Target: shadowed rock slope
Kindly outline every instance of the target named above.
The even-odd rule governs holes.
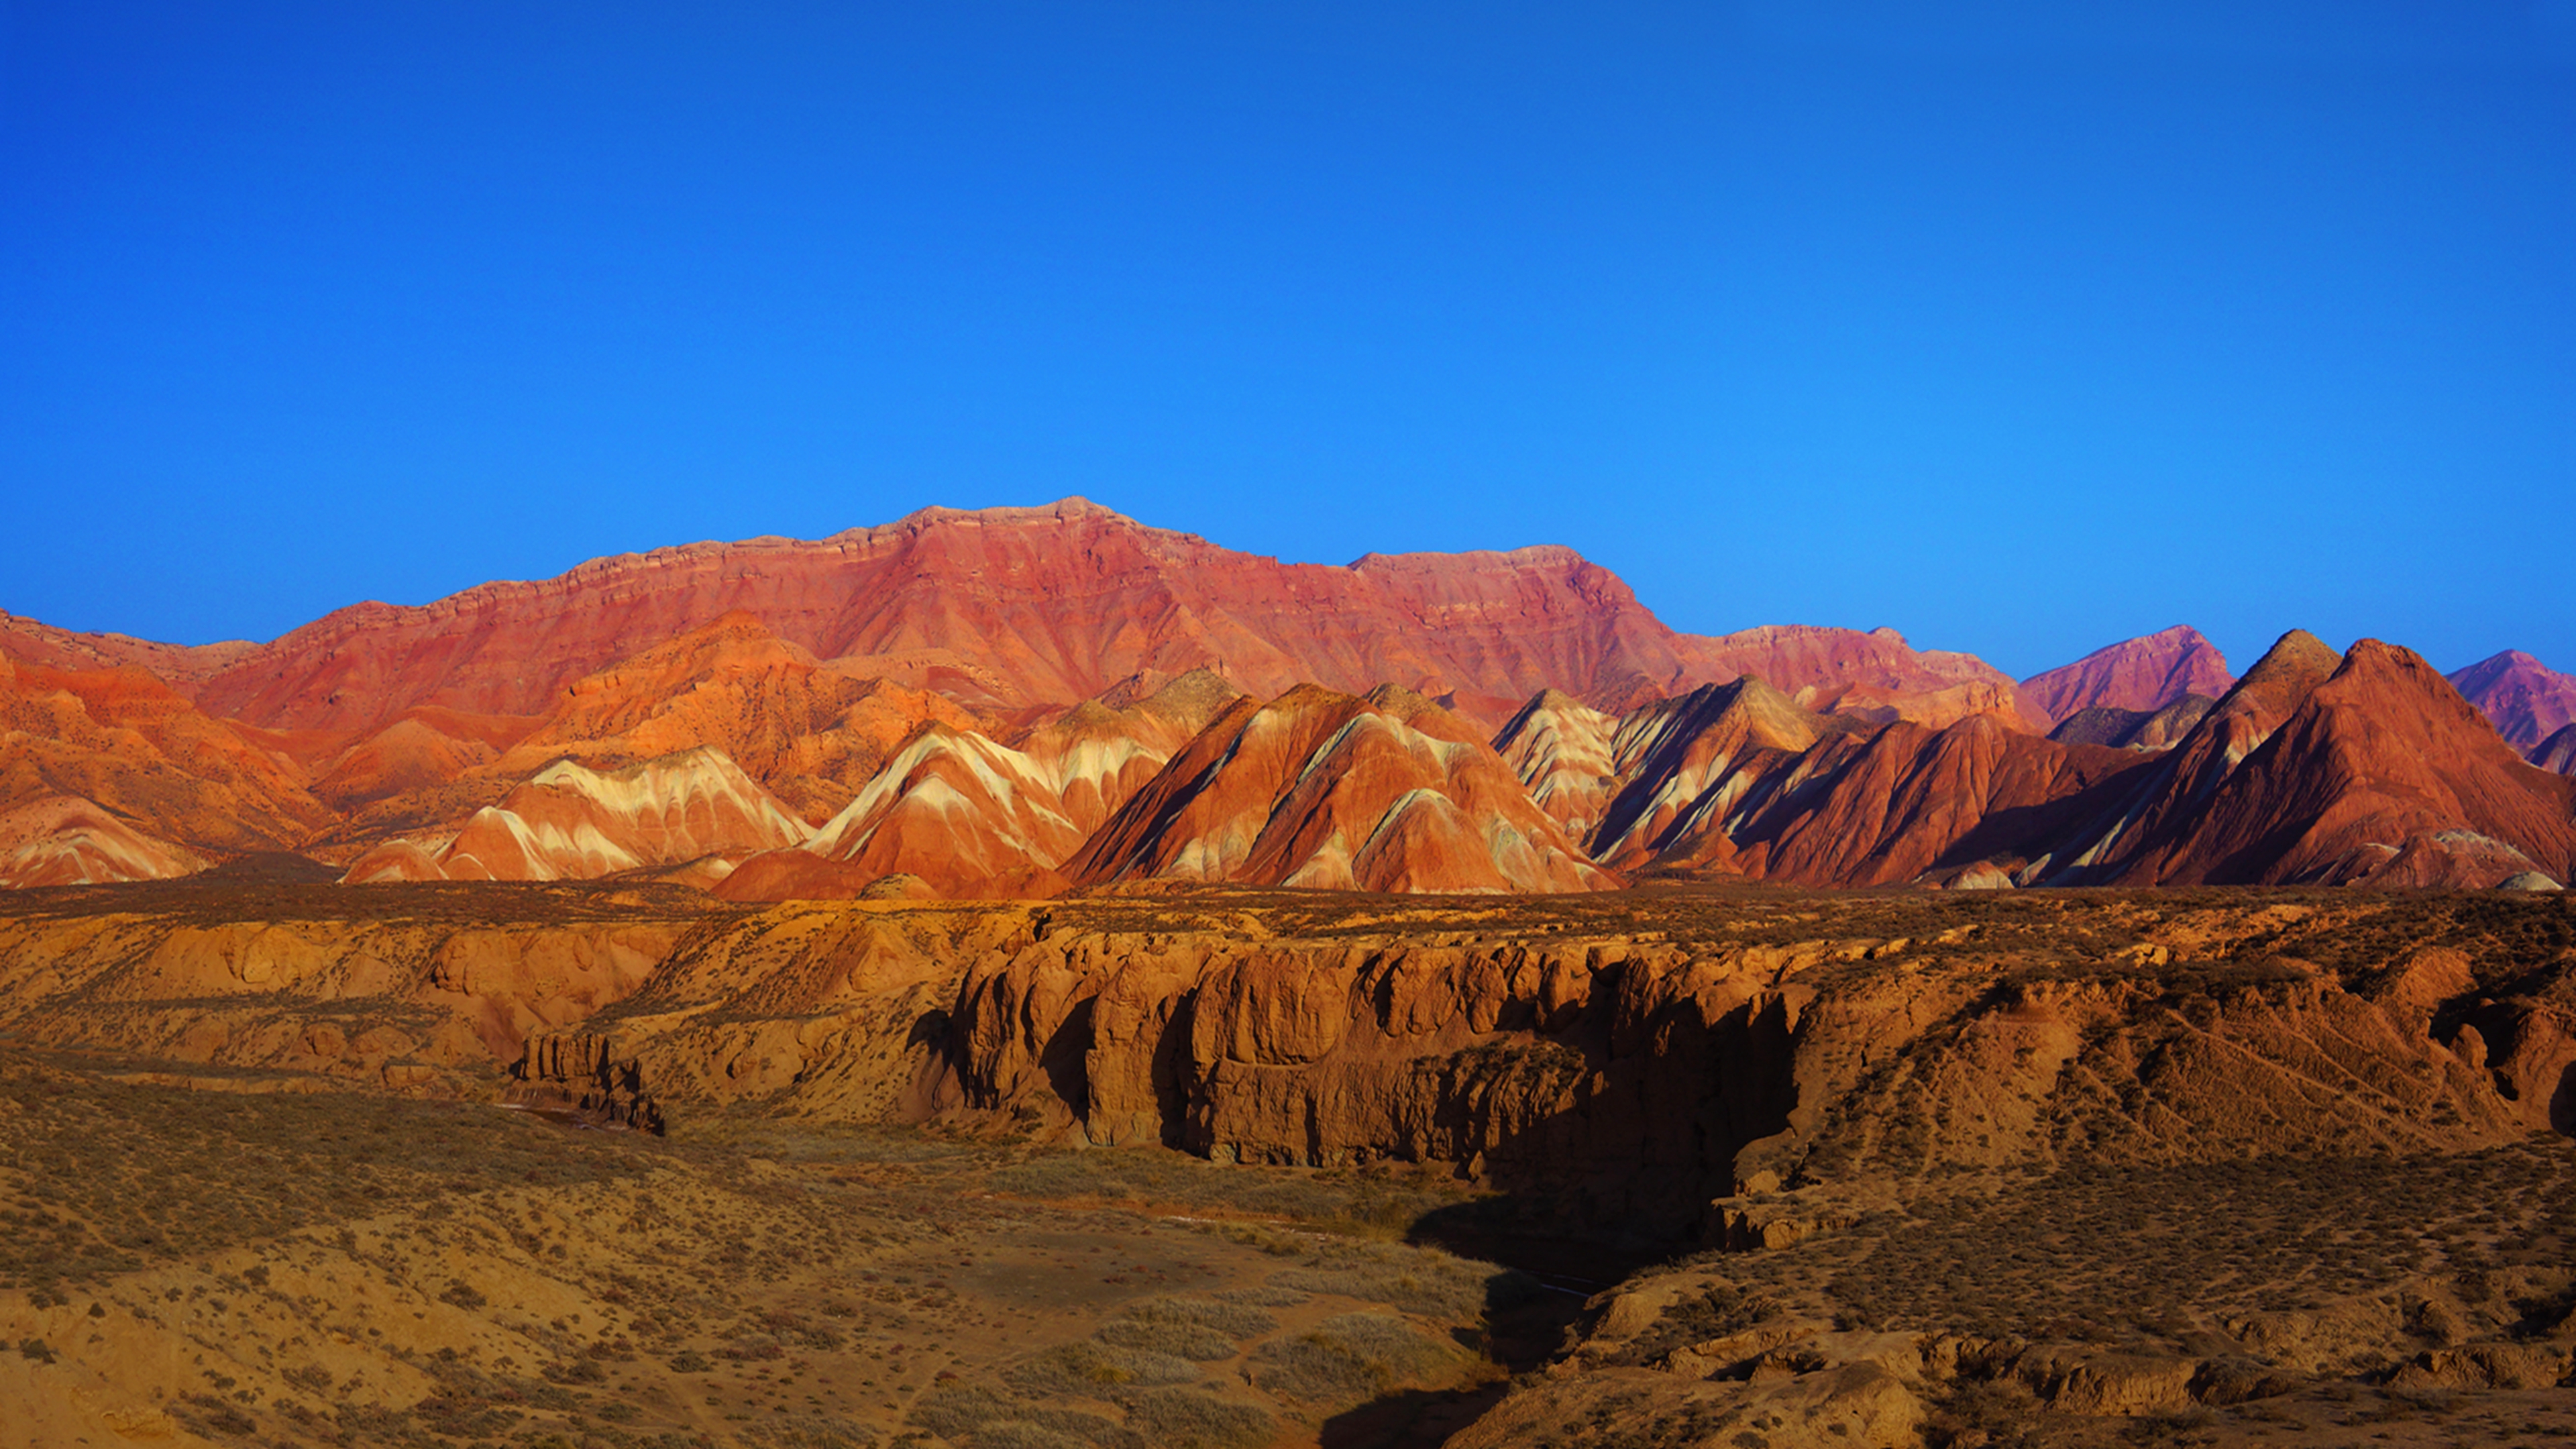
[[[2576,724],[2562,727],[2533,750],[2529,758],[2532,765],[2564,775],[2576,775]]]

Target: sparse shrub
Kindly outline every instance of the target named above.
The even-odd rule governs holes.
[[[1254,1405],[1222,1399],[1195,1388],[1162,1389],[1140,1395],[1129,1405],[1129,1423],[1163,1449],[1245,1449],[1270,1441],[1275,1428],[1269,1415]]]
[[[1307,1332],[1264,1343],[1255,1354],[1254,1383],[1285,1400],[1314,1403],[1341,1402],[1386,1392],[1398,1379],[1427,1371],[1455,1358],[1455,1351],[1425,1336],[1401,1319],[1385,1314],[1358,1313],[1335,1316]]]
[[[906,1422],[946,1438],[961,1439],[981,1425],[1010,1416],[1018,1408],[1010,1399],[985,1386],[937,1387],[914,1403]]]
[[[1506,1274],[1488,1264],[1475,1263],[1432,1250],[1365,1242],[1332,1242],[1312,1251],[1302,1265],[1274,1274],[1269,1282],[1277,1288],[1380,1302],[1431,1318],[1471,1318],[1487,1304],[1489,1283]]]
[[[1237,1350],[1236,1341],[1217,1331],[1199,1324],[1172,1322],[1142,1322],[1125,1318],[1105,1325],[1094,1335],[1100,1342],[1118,1348],[1143,1350],[1201,1362],[1231,1358]]]
[[[1048,1349],[1016,1364],[1004,1373],[1007,1382],[1021,1393],[1041,1398],[1070,1394],[1108,1398],[1120,1390],[1186,1383],[1198,1378],[1199,1370],[1187,1360],[1170,1354],[1083,1341]]]
[[[1097,1415],[1055,1408],[1022,1409],[1009,1418],[991,1422],[979,1428],[967,1441],[971,1449],[1145,1449],[1145,1439],[1134,1431]]]
[[[1139,1349],[1200,1361],[1212,1361],[1232,1357],[1241,1341],[1259,1336],[1276,1325],[1272,1317],[1248,1306],[1201,1299],[1157,1299],[1130,1305],[1124,1317],[1106,1325],[1094,1335],[1103,1343],[1122,1348]]]
[[[1219,1291],[1215,1296],[1219,1301],[1232,1304],[1266,1307],[1294,1307],[1310,1301],[1310,1294],[1270,1284],[1265,1284]]]

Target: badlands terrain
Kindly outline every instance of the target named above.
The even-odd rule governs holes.
[[[2187,626],[2119,642],[2026,680],[1881,629],[1670,630],[1608,572],[1561,548],[1282,565],[1070,500],[1042,509],[925,512],[827,539],[689,545],[407,607],[359,603],[269,642],[173,646],[0,615],[0,1312],[0,1445],[1022,1446],[2544,1444],[2576,1436],[2576,730],[2576,680],[2512,650],[2446,675],[2401,644],[2287,633],[2241,673]]]
[[[2576,871],[2576,680],[2511,650],[2446,677],[2402,645],[2365,639],[2342,651],[2293,629],[2241,676],[2193,629],[2164,629],[2019,682],[1968,654],[1915,649],[1893,631],[1774,625],[1703,637],[1668,629],[1616,577],[1564,549],[1363,557],[1347,567],[1279,564],[1070,500],[1046,508],[924,512],[812,543],[773,538],[604,559],[540,583],[496,582],[420,607],[356,604],[270,642],[177,647],[0,616],[0,886],[166,879],[281,851],[329,866],[346,882],[656,878],[747,900],[849,898],[868,891],[1017,900],[1152,881],[1409,892],[1606,890],[1669,875],[1819,886],[2542,885]]]
[[[160,884],[21,891],[0,904],[0,1183],[0,1391],[19,1442],[464,1445],[2545,1444],[2576,1427],[2576,908],[2548,893],[2230,890],[1838,893],[1693,885],[1512,899],[1199,889],[1016,903],[729,903],[679,885],[371,885],[234,870]]]

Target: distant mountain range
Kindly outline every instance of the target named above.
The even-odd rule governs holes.
[[[2206,639],[2184,627],[2121,642],[2019,683],[1970,655],[1913,649],[1896,633],[1780,625],[1709,638],[1669,630],[1613,575],[1563,548],[1365,557],[1346,567],[1280,564],[1069,500],[1043,509],[937,510],[822,540],[704,544],[595,561],[549,581],[492,583],[415,609],[360,603],[269,642],[180,647],[0,618],[0,885],[89,883],[185,874],[251,853],[292,851],[335,865],[353,885],[428,879],[671,878],[747,900],[802,895],[1025,895],[1198,881],[1375,891],[1572,891],[1679,872],[1841,886],[2314,882],[2473,886],[2555,884],[2576,868],[2576,681],[2511,651],[2444,678],[2406,649],[2366,640],[2344,655],[2293,631],[2240,680]]]

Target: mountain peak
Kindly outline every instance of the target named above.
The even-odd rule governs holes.
[[[2093,708],[2152,714],[2189,695],[2220,696],[2235,682],[2223,656],[2202,634],[2185,624],[2101,647],[2073,662],[2023,680],[2024,695],[2059,723]]]

